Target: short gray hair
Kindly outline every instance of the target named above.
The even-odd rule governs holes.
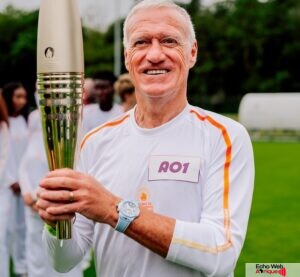
[[[196,37],[194,27],[190,16],[185,9],[179,6],[172,1],[170,0],[143,0],[133,7],[132,9],[127,16],[124,23],[123,28],[123,44],[126,49],[128,45],[128,24],[129,20],[137,11],[150,9],[153,8],[171,8],[175,10],[180,14],[182,15],[186,22],[187,27],[188,31],[188,38],[191,46],[193,44],[196,39]]]

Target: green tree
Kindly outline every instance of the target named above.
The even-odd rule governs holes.
[[[236,112],[241,98],[246,92],[272,92],[276,91],[291,92],[300,90],[300,82],[298,66],[300,62],[300,37],[298,33],[300,28],[300,2],[296,0],[272,0],[262,3],[257,0],[226,0],[207,8],[203,7],[200,0],[193,0],[188,4],[183,5],[191,14],[195,29],[198,43],[198,62],[191,72],[189,77],[188,98],[191,103],[220,112]],[[0,14],[0,86],[11,80],[21,80],[32,95],[36,77],[36,46],[38,11],[26,12],[9,7]],[[108,70],[113,70],[114,52],[113,53],[114,34],[113,24],[103,33],[87,28],[83,28],[85,64],[85,75],[90,76],[97,71]],[[121,71],[125,72],[125,67],[123,62]]]

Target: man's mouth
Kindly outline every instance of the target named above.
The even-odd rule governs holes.
[[[148,75],[158,75],[165,74],[169,72],[169,70],[165,69],[152,69],[150,70],[145,70],[144,73]]]

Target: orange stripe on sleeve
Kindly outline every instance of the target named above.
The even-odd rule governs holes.
[[[111,121],[106,123],[105,124],[100,126],[87,134],[82,141],[80,147],[80,149],[82,149],[84,145],[88,138],[89,138],[96,133],[104,128],[109,127],[117,126],[118,125],[122,123],[125,119],[129,118],[129,114],[126,115],[120,119],[115,121]]]
[[[226,147],[224,166],[223,181],[224,179],[223,200],[224,226],[226,237],[227,242],[223,245],[214,247],[210,247],[202,245],[198,243],[178,238],[174,238],[173,241],[175,243],[182,244],[188,247],[194,248],[203,251],[215,254],[227,250],[232,245],[231,236],[230,225],[229,198],[229,171],[231,160],[232,146],[230,138],[226,129],[223,125],[216,121],[210,116],[201,116],[198,112],[194,110],[190,110],[190,113],[194,114],[199,120],[204,121],[206,120],[215,127],[221,131]]]

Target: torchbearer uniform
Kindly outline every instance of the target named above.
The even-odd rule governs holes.
[[[176,219],[176,224],[171,244],[166,259],[159,256],[125,235],[116,231],[108,225],[92,222],[79,214],[73,227],[74,236],[60,248],[58,240],[48,232],[44,230],[44,240],[55,267],[61,271],[66,271],[74,267],[82,258],[87,249],[93,244],[95,253],[95,261],[97,276],[105,277],[118,276],[138,277],[157,276],[171,277],[196,276],[233,276],[233,272],[245,238],[253,190],[254,166],[251,142],[245,129],[238,123],[228,118],[187,104],[183,111],[170,121],[156,128],[148,129],[140,128],[136,123],[133,110],[122,116],[95,129],[86,135],[81,145],[79,170],[94,177],[113,193],[124,199],[133,199],[153,211]]]
[[[10,146],[10,142],[9,131],[8,127],[6,123],[2,122],[0,125],[0,277],[9,277],[9,257],[8,232],[9,217],[10,205],[10,198],[12,197],[9,185],[18,181],[14,178],[12,170],[15,168],[11,168],[14,164],[13,160],[13,156],[9,154]]]
[[[24,203],[21,195],[15,195],[10,189],[10,197],[6,199],[10,204],[10,209],[8,215],[10,223],[8,227],[8,242],[11,249],[11,253],[13,261],[14,267],[14,272],[17,274],[22,274],[27,273],[26,256],[25,240],[26,232],[24,208]],[[18,175],[20,163],[21,160],[26,148],[28,140],[28,133],[27,124],[23,116],[20,115],[16,117],[9,117],[9,126],[11,142],[11,147],[9,153],[12,157],[9,161],[8,166],[11,170],[14,182],[20,182],[19,175]]]

